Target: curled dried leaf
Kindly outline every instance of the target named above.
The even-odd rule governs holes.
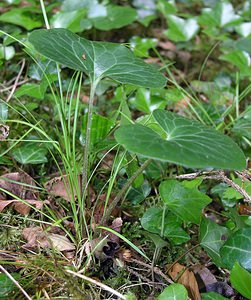
[[[182,284],[187,288],[188,292],[190,298],[196,300],[201,300],[201,296],[200,295],[198,286],[194,273],[186,268],[186,267],[178,263],[176,263],[171,269],[168,273],[168,274],[172,279],[178,283]]]
[[[1,124],[0,125],[0,141],[2,141],[6,140],[7,136],[8,138],[9,132],[9,126]]]

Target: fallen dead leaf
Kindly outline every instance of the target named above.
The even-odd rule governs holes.
[[[75,245],[66,237],[62,235],[51,233],[53,234],[48,234],[48,238],[51,242],[52,243],[52,247],[58,250],[59,251],[70,251],[75,250]]]
[[[8,173],[0,176],[0,188],[7,192],[1,192],[0,197],[0,212],[2,212],[4,208],[11,204],[13,204],[15,210],[22,215],[26,215],[30,212],[31,208],[30,206],[20,201],[15,198],[20,198],[25,201],[31,205],[33,205],[38,209],[42,209],[44,203],[49,204],[49,201],[41,201],[37,200],[38,198],[38,193],[35,189],[36,185],[35,182],[31,176],[24,172],[16,172],[12,173]]]
[[[7,191],[20,198],[25,199],[36,200],[38,197],[38,193],[35,189],[36,184],[31,176],[24,172],[16,172],[12,173],[8,173],[1,176],[0,177],[0,188],[1,188]],[[8,200],[14,199],[7,193],[5,193],[7,197]]]
[[[201,298],[197,282],[195,276],[193,272],[188,270],[186,267],[178,263],[176,263],[167,274],[176,282],[182,284],[187,288],[189,297],[194,300],[201,300]]]
[[[175,52],[177,49],[175,44],[168,40],[164,41],[159,41],[158,43],[158,47],[159,47],[165,50],[170,50]]]
[[[75,250],[75,246],[74,244],[70,242],[68,238],[62,235],[52,233],[44,232],[41,227],[33,227],[29,228],[25,228],[22,233],[24,238],[28,242],[22,247],[25,248],[38,248],[36,247],[45,248],[53,248],[59,251],[70,251]]]
[[[224,296],[225,297],[230,297],[234,295],[234,291],[232,287],[225,282],[217,281],[216,277],[214,276],[210,270],[202,265],[197,265],[192,268],[195,275],[196,276],[199,287],[200,290],[208,292],[212,291],[220,294]]]
[[[14,209],[19,213],[23,215],[27,215],[30,212],[31,208],[31,207],[24,203],[19,201],[20,200],[1,200],[0,198],[0,211],[1,213],[4,209],[6,207],[11,204],[15,205],[14,206]],[[47,200],[43,201],[33,200],[23,200],[25,201],[31,205],[34,205],[35,208],[39,210],[41,210],[44,204],[48,204],[51,203]]]
[[[31,228],[27,228],[23,229],[22,235],[27,242],[25,245],[22,246],[25,248],[35,248],[39,247],[44,248],[48,248],[50,247],[50,243],[48,239],[47,234],[44,232],[43,231],[41,227],[29,227]]]
[[[251,216],[251,206],[246,204],[239,204],[239,214],[242,215],[246,215]]]
[[[64,199],[69,202],[76,199],[77,195],[76,188],[72,197],[71,192],[68,176],[69,175],[62,175],[64,176],[55,177],[48,181],[44,186],[48,193],[55,197],[60,197]],[[79,174],[78,179],[79,190],[81,190],[81,177]]]
[[[0,125],[0,141],[2,141],[6,140],[7,136],[8,138],[9,132],[9,126],[1,124]]]

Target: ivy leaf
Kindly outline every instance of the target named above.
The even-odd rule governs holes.
[[[210,293],[205,293],[201,294],[202,298],[202,300],[226,300],[229,298],[226,298],[219,294],[214,292],[208,292]]]
[[[38,143],[27,143],[27,144],[18,148],[14,150],[13,149],[12,155],[15,160],[22,164],[38,164],[45,163],[47,162],[47,158],[46,155],[48,151],[46,148],[38,146]]]
[[[172,241],[176,245],[181,244],[189,240],[190,236],[182,229],[182,219],[178,217],[169,211],[166,212],[163,220],[163,208],[151,207],[144,214],[141,220],[141,224],[144,229],[148,231],[156,234],[161,235],[162,231],[162,227],[164,226],[163,231],[163,236],[167,238]]]
[[[159,88],[164,86],[166,82],[165,77],[152,66],[137,58],[133,54],[130,50],[123,46],[118,44],[103,42],[94,42],[84,39],[77,35],[66,29],[55,29],[45,30],[41,29],[31,33],[29,40],[34,46],[37,51],[50,59],[60,63],[72,69],[83,71],[89,76],[92,81],[98,81],[105,77],[111,78],[121,83],[126,84],[126,83],[145,87],[152,87]]]
[[[230,276],[230,280],[233,287],[240,293],[248,299],[251,299],[251,288],[250,290],[251,282],[251,274],[243,268],[236,262],[234,265],[233,269],[231,271]]]
[[[217,266],[221,266],[222,265],[222,261],[219,252],[220,249],[223,245],[225,241],[229,234],[228,229],[225,227],[221,226],[210,220],[205,218],[203,218],[200,225],[200,243],[202,247],[206,250],[208,254],[213,260],[215,262]]]
[[[146,157],[178,164],[193,168],[206,168],[210,167],[220,169],[230,169],[240,170],[245,168],[246,163],[244,154],[238,146],[228,137],[216,131],[215,129],[207,127],[196,121],[187,119],[174,113],[162,110],[154,110],[153,116],[159,129],[157,131],[145,126],[138,124],[122,126],[115,133],[115,137],[118,143],[124,146],[127,150]]]
[[[188,41],[193,38],[198,31],[199,30],[199,26],[196,20],[196,19],[191,18],[187,20],[185,20],[174,15],[168,15],[167,17],[169,28],[166,32],[166,35],[172,40],[176,42]]]
[[[28,30],[31,30],[35,28],[43,26],[42,25],[42,23],[40,19],[34,13],[39,12],[35,9],[30,7],[26,7],[22,8],[13,8],[4,13],[0,16],[0,21],[17,25],[21,26]]]
[[[165,287],[164,291],[157,297],[157,300],[187,300],[188,294],[186,288],[182,285],[177,283],[169,285],[166,289]]]
[[[137,16],[137,14],[136,10],[130,7],[117,6],[113,5],[115,6],[107,6],[107,15],[105,16],[94,18],[91,19],[93,23],[95,28],[106,31],[117,28],[120,28],[124,26],[128,25],[132,23],[136,20]]]
[[[182,220],[192,222],[198,224],[200,221],[202,210],[205,206],[211,202],[211,200],[208,196],[201,192],[196,188],[187,188],[184,184],[180,183],[176,180],[166,180],[168,181],[163,181],[160,185],[159,189],[161,197],[164,202],[171,211],[182,219]]]
[[[225,264],[228,269],[232,269],[236,261],[240,264],[246,269],[250,271],[251,271],[251,259],[250,261],[251,253],[251,228],[242,228],[232,234],[221,248],[220,250],[220,254],[222,258],[223,263]]]
[[[206,26],[213,27],[217,26],[223,28],[221,27],[226,27],[235,25],[241,22],[241,19],[239,15],[235,14],[235,12],[232,4],[227,2],[221,2],[219,1],[214,8],[207,8],[203,9],[202,14],[199,18],[199,20],[201,24]]]

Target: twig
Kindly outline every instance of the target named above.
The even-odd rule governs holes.
[[[13,87],[13,85],[9,86],[8,86],[4,88],[0,89],[0,93],[2,93],[12,89]],[[18,86],[26,83],[29,82],[29,79],[25,79],[25,80],[18,82],[17,82],[16,86]]]
[[[140,166],[134,174],[134,175],[130,177],[117,195],[112,201],[103,216],[101,220],[100,225],[105,225],[109,218],[114,208],[116,207],[123,196],[134,181],[152,161],[151,159],[148,159]]]
[[[186,255],[193,250],[199,246],[201,244],[196,244],[196,245],[189,249],[184,253],[177,258],[169,267],[166,272],[167,272],[167,275],[171,269],[172,269],[174,265]]]
[[[147,282],[148,284],[152,281],[139,273],[137,271],[133,270],[127,266],[125,266],[125,268],[130,274],[134,275],[139,278],[144,282]]]
[[[9,102],[13,95],[15,91],[18,84],[18,82],[23,71],[25,64],[25,59],[23,59],[22,62],[20,70],[16,78],[12,87],[12,89],[7,99],[6,98],[6,102]]]
[[[241,187],[226,176],[223,171],[216,171],[212,172],[205,172],[199,173],[201,172],[181,175],[176,176],[176,179],[194,179],[202,175],[203,179],[210,179],[224,182],[225,183],[236,190],[237,191],[244,197],[244,201],[250,203],[251,203],[251,196],[242,188]]]
[[[129,262],[133,262],[139,265],[141,265],[151,270],[153,269],[154,273],[155,273],[163,278],[170,284],[174,283],[173,282],[170,278],[163,273],[158,267],[153,267],[152,269],[152,266],[148,264],[137,259],[132,259],[131,257],[131,259],[127,261]]]
[[[70,270],[67,270],[67,272],[75,276],[85,280],[89,282],[98,286],[104,290],[105,290],[115,295],[121,299],[126,300],[126,297],[120,293],[108,286],[92,278],[90,278],[84,275],[74,272]]]
[[[6,276],[16,285],[28,300],[32,300],[32,299],[27,293],[20,285],[7,270],[1,265],[0,266],[0,270],[4,273],[5,273]]]

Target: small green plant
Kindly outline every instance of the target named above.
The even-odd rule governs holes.
[[[176,1],[156,0],[147,6],[141,1],[122,1],[86,1],[65,0],[45,7],[42,0],[40,10],[35,0],[30,0],[28,8],[19,6],[16,0],[14,9],[7,8],[0,17],[0,22],[4,22],[3,35],[0,45],[0,65],[7,68],[0,77],[5,82],[18,72],[19,66],[10,63],[10,59],[17,59],[18,50],[12,42],[19,41],[34,61],[28,69],[28,75],[32,82],[24,83],[8,96],[7,101],[0,101],[0,138],[4,141],[1,153],[0,163],[9,166],[18,166],[35,174],[42,185],[46,181],[45,176],[59,171],[67,193],[67,201],[58,200],[66,212],[64,216],[49,206],[47,212],[41,211],[41,223],[62,229],[79,250],[76,255],[77,269],[87,273],[93,253],[89,253],[84,261],[82,255],[84,242],[95,240],[102,232],[110,232],[148,261],[154,248],[152,267],[157,263],[167,262],[167,254],[174,260],[185,260],[184,247],[203,248],[216,266],[230,270],[230,282],[235,289],[246,298],[251,299],[249,290],[251,245],[250,216],[238,212],[239,202],[251,202],[248,174],[241,172],[246,166],[246,156],[250,156],[251,121],[250,106],[247,97],[251,90],[250,79],[250,7],[246,1],[238,4],[227,1]],[[86,288],[89,279],[68,269],[62,261],[57,273],[52,264],[45,265],[43,253],[40,261],[34,261],[26,268],[35,279],[36,266],[41,267],[41,273],[51,272],[67,285],[67,290],[76,297],[86,295],[100,298],[99,292]],[[122,235],[108,226],[114,217],[113,212],[120,204],[128,210],[133,210],[141,225],[133,228],[133,233],[125,228]],[[174,283],[164,289],[157,299],[187,299],[188,293],[182,284]],[[131,49],[124,45],[90,40],[114,40],[114,33],[120,37],[118,29],[131,24],[129,31],[125,30],[119,41],[130,41]],[[10,229],[3,232],[3,246],[19,239],[20,231],[14,237]],[[153,54],[162,67],[161,72],[137,57],[146,58]],[[213,292],[202,294],[202,299],[225,299],[220,295]],[[215,212],[212,219],[204,216],[216,203],[220,205],[220,209]],[[6,282],[7,294],[12,293],[14,286],[2,276],[0,283]],[[163,35],[150,36],[158,23]],[[218,180],[222,183],[213,187],[202,179]],[[120,290],[119,295],[122,299],[135,299],[134,295],[122,295]],[[42,14],[47,28],[28,32],[42,26]],[[214,215],[220,215],[220,222],[213,221]],[[143,227],[145,239],[138,238]],[[125,281],[118,278],[114,288]],[[63,226],[71,220],[74,227]],[[39,289],[36,294],[38,299],[43,295]],[[11,130],[11,139],[7,139],[9,126]],[[18,201],[25,202],[21,197],[12,196]],[[102,199],[102,208],[100,213],[98,201]],[[75,34],[84,32],[87,39]],[[144,244],[145,240],[153,242],[151,246]],[[130,39],[124,35],[131,35],[132,28],[134,36]],[[218,170],[227,170],[228,176]],[[139,247],[137,239],[144,243]],[[32,225],[39,220],[31,220]],[[151,23],[155,19],[161,22]],[[29,37],[27,42],[21,39]]]

